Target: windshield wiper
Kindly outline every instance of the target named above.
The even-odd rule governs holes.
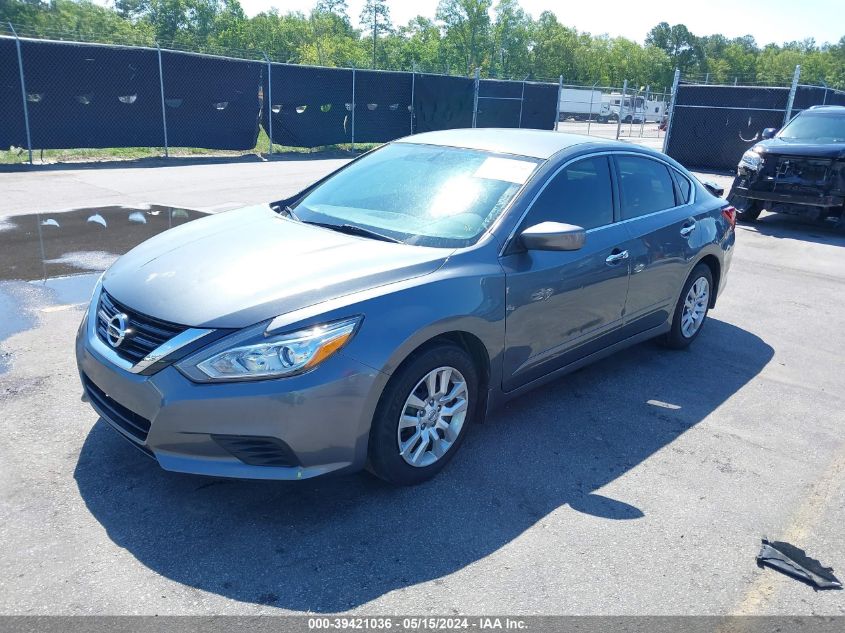
[[[303,221],[304,223],[322,227],[346,234],[371,238],[394,243],[402,243],[401,240],[388,236],[360,226],[349,224],[336,224],[311,221]]]
[[[295,213],[291,206],[286,205],[283,207],[276,207],[282,212],[289,217],[297,221],[301,221]]]

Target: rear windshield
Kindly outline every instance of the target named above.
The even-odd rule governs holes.
[[[532,158],[456,148],[408,143],[393,143],[380,148],[347,167],[309,193],[294,206],[295,215],[305,222],[356,225],[410,244],[439,247],[461,247],[474,243],[500,215],[540,162]]]

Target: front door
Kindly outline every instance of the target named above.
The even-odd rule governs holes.
[[[581,226],[588,230],[586,244],[578,251],[522,251],[509,254],[501,258],[507,281],[507,313],[503,389],[509,391],[570,363],[602,347],[604,335],[621,326],[626,300],[630,260],[627,254],[629,240],[625,227],[614,222],[614,206],[608,156],[601,155],[578,160],[554,175],[534,203],[517,231],[549,220]]]

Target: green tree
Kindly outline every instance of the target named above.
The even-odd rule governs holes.
[[[697,69],[702,53],[699,41],[684,24],[679,24],[672,26],[665,22],[661,22],[650,31],[645,40],[646,44],[658,47],[666,52],[669,56],[673,65],[684,73],[690,73]]]
[[[483,65],[485,51],[489,51],[490,23],[489,11],[491,7],[491,0],[441,0],[437,8],[436,17],[442,24],[445,31],[444,41],[449,55],[456,62],[453,67],[467,74],[471,74],[474,69]]]
[[[386,0],[366,0],[365,4],[360,15],[360,21],[365,33],[368,33],[372,40],[372,68],[377,68],[377,45],[379,33],[383,35],[388,35],[392,29],[392,23],[390,17],[390,12]]]
[[[494,9],[495,18],[492,31],[489,74],[503,77],[524,76],[530,73],[530,52],[532,41],[533,22],[521,7],[518,0],[499,0]]]

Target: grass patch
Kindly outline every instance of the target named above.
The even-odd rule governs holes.
[[[164,147],[133,147],[131,148],[108,148],[96,149],[86,148],[33,150],[33,163],[40,164],[87,162],[123,161],[165,157]],[[172,157],[234,157],[248,155],[267,155],[269,150],[269,137],[263,128],[259,128],[259,134],[255,147],[249,150],[240,151],[216,150],[197,148],[171,147],[168,154]],[[309,154],[340,151],[352,152],[352,144],[341,144],[310,148],[292,147],[273,144],[273,154]],[[0,165],[28,164],[27,149],[14,147],[0,153]],[[365,151],[377,147],[381,143],[355,143],[355,152]]]

